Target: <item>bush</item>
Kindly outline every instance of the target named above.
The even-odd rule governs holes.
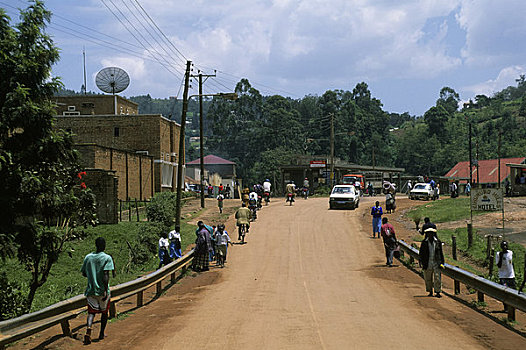
[[[146,210],[148,221],[154,222],[158,222],[162,223],[167,227],[171,226],[175,217],[176,211],[176,194],[172,192],[163,192],[155,195],[147,205]]]
[[[6,320],[27,313],[28,309],[26,300],[27,296],[23,292],[21,286],[14,282],[9,282],[5,272],[1,272],[0,275],[0,321]]]
[[[140,226],[140,228],[134,240],[130,244],[132,248],[131,262],[137,266],[145,264],[150,260],[151,256],[157,254],[158,250],[158,243],[161,232],[169,230],[169,227],[164,225],[163,223],[155,222],[147,222]]]
[[[329,196],[331,191],[331,188],[327,186],[321,186],[316,189],[314,194],[318,196]]]

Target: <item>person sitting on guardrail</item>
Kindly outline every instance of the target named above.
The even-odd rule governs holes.
[[[513,260],[513,252],[508,249],[508,245],[507,241],[502,241],[500,245],[502,250],[501,252],[497,252],[495,259],[496,264],[498,268],[498,271],[500,284],[510,288],[516,289],[515,275],[514,271]],[[508,305],[504,304],[504,311],[507,311],[507,306]]]
[[[435,228],[429,228],[424,231],[425,237],[421,244],[419,252],[420,264],[423,270],[423,274],[425,282],[426,290],[429,293],[428,296],[433,296],[433,289],[437,298],[441,298],[441,268],[443,268],[444,258],[442,247],[442,242],[438,239]]]
[[[381,206],[379,201],[376,201],[375,206],[371,208],[372,221],[373,231],[373,238],[375,238],[375,234],[377,233],[378,234],[378,238],[380,238],[381,226],[382,221],[381,220],[383,214],[383,210]]]
[[[91,344],[91,332],[95,314],[101,313],[101,327],[99,335],[99,340],[104,339],[104,333],[108,318],[108,312],[110,304],[109,271],[114,271],[114,262],[110,255],[105,253],[106,243],[103,237],[98,237],[95,242],[97,252],[88,254],[84,259],[81,269],[83,276],[87,278],[87,287],[85,293],[87,300],[88,307],[87,326],[86,333],[84,337],[84,344]]]

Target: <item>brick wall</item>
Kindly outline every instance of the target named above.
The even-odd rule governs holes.
[[[138,104],[128,100],[120,96],[106,95],[79,95],[75,96],[57,96],[52,99],[57,105],[56,110],[58,115],[63,115],[64,112],[69,113],[74,112],[78,112],[82,115],[113,114],[120,114],[127,115],[138,114]],[[117,106],[117,113],[115,113],[115,101]]]
[[[109,171],[101,169],[85,169],[87,174],[83,179],[88,186],[96,196],[97,216],[100,223],[109,224],[114,224],[118,223],[118,202],[117,193],[118,181],[114,171]]]
[[[152,165],[155,166],[153,157],[132,152],[113,149],[93,144],[78,144],[74,147],[80,152],[81,158],[81,163],[84,168],[91,168],[115,171],[115,176],[119,179],[117,190],[117,198],[123,200],[130,198],[144,200],[152,197],[155,183],[155,175],[152,171]]]

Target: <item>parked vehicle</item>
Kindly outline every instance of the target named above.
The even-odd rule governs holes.
[[[332,209],[340,207],[341,208],[349,208],[353,210],[359,206],[360,195],[358,191],[356,191],[355,186],[351,185],[337,185],[332,188],[329,200],[329,208]]]
[[[355,185],[356,182],[360,183],[360,189],[363,191],[365,188],[365,183],[364,176],[361,174],[348,174],[344,175],[342,180],[342,184],[346,184]]]
[[[428,200],[433,198],[434,194],[434,190],[431,185],[432,184],[426,183],[417,183],[410,192],[408,197],[412,200],[421,199]]]

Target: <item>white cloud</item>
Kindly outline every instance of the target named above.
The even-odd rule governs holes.
[[[474,96],[479,94],[483,95],[490,96],[499,91],[509,86],[516,86],[517,84],[515,80],[522,74],[526,74],[526,69],[522,66],[512,66],[504,68],[500,71],[498,75],[495,79],[491,79],[481,83],[465,87],[461,90],[472,93]]]

